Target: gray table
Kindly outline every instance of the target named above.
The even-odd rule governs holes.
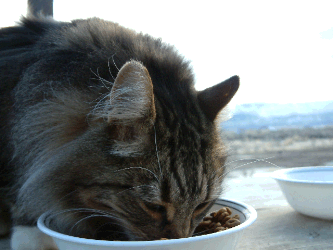
[[[240,171],[234,172],[225,180],[226,189],[224,197],[239,200],[251,205],[255,208],[258,214],[257,220],[245,231],[241,241],[237,244],[237,250],[262,249],[272,250],[303,249],[324,250],[333,249],[333,221],[317,219],[303,215],[295,211],[286,201],[276,181],[270,178],[268,174],[277,168],[263,168],[261,169],[255,169],[245,174]]]

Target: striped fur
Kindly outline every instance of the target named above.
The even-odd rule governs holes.
[[[218,133],[216,115],[230,100],[238,88],[238,77],[234,77],[208,91],[198,92],[193,87],[194,82],[191,66],[173,47],[147,35],[135,33],[116,24],[98,19],[78,20],[68,23],[58,23],[52,20],[41,20],[33,18],[23,19],[21,25],[0,30],[0,69],[1,119],[0,123],[1,149],[1,175],[2,201],[11,206],[14,226],[35,226],[37,218],[44,212],[50,210],[55,213],[55,228],[69,234],[93,238],[135,240],[154,240],[162,237],[177,238],[190,236],[201,218],[220,194],[226,151]]]

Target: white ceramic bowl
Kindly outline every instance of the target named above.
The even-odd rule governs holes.
[[[126,249],[136,250],[140,249],[151,250],[155,249],[164,250],[196,250],[209,249],[230,250],[235,249],[236,245],[241,238],[245,228],[251,225],[257,219],[257,214],[254,208],[243,203],[233,200],[219,199],[212,208],[210,212],[218,210],[223,207],[227,206],[232,210],[232,214],[238,214],[240,217],[241,224],[233,228],[223,231],[207,235],[178,239],[151,241],[107,241],[86,239],[65,235],[50,229],[50,214],[46,213],[41,216],[38,221],[38,228],[44,233],[52,237],[56,243],[60,250],[107,250]]]
[[[333,219],[333,166],[327,166],[325,167],[307,167],[284,169],[273,172],[272,177],[277,181],[283,192],[289,204],[297,211],[306,215],[323,219]]]

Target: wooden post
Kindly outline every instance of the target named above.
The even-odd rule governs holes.
[[[53,16],[53,0],[28,0],[28,16],[36,16],[40,15],[47,16]]]

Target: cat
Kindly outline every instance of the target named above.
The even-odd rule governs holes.
[[[111,240],[154,240],[162,238],[179,238],[191,236],[195,228],[221,193],[221,188],[227,152],[219,133],[218,120],[219,113],[230,101],[239,87],[239,77],[235,76],[203,91],[195,91],[194,78],[190,63],[181,56],[174,47],[150,36],[123,27],[116,23],[94,18],[69,22],[57,22],[50,18],[30,16],[22,19],[18,26],[0,29],[0,164],[1,193],[0,197],[2,234],[8,232],[10,222],[12,226],[11,249],[57,249],[53,241],[36,229],[36,222],[39,216],[48,210],[57,214],[54,224],[61,232],[80,237]]]

